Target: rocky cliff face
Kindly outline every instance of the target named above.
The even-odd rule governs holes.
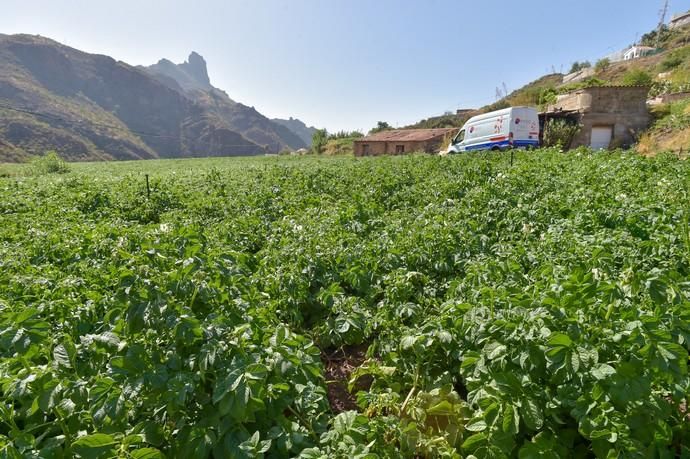
[[[202,56],[195,52],[192,52],[189,57],[187,62],[180,65],[183,70],[201,84],[206,87],[210,87],[210,80],[208,75],[206,62]]]
[[[167,59],[162,59],[157,63],[148,67],[139,67],[143,70],[151,74],[165,84],[176,90],[189,91],[199,90],[206,91],[213,89],[210,83],[205,60],[197,52],[192,52],[187,61],[178,65]]]
[[[181,88],[185,95],[204,107],[226,122],[231,128],[257,144],[265,146],[268,151],[275,152],[285,149],[297,149],[306,147],[307,143],[298,135],[288,128],[267,118],[252,107],[234,101],[223,91],[212,86],[209,79],[205,60],[197,52],[192,52],[187,61],[181,64],[175,64],[164,58],[156,64],[142,68],[155,78],[172,88]]]

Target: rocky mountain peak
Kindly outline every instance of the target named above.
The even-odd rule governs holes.
[[[213,89],[208,75],[206,62],[202,56],[196,52],[192,52],[184,63],[176,64],[167,59],[160,59],[156,64],[143,68],[147,71],[155,76],[165,84],[178,90],[178,84],[185,91],[196,90],[209,91]],[[175,82],[171,84],[171,80]]]
[[[194,51],[192,51],[187,60],[187,61],[180,65],[185,72],[203,85],[210,85],[210,80],[208,74],[206,61],[201,55]]]

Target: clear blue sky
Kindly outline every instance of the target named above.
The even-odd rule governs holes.
[[[206,58],[212,83],[238,101],[251,105],[269,117],[297,117],[308,123],[331,130],[350,129],[369,130],[379,119],[401,126],[460,107],[476,107],[494,101],[495,88],[505,83],[510,91],[554,69],[567,71],[574,60],[596,61],[599,57],[633,43],[637,37],[655,27],[663,0],[525,0],[519,1],[497,0],[195,0],[3,0],[0,33],[27,33],[43,35],[83,50],[108,55],[132,64],[151,64],[164,57],[181,63],[193,49]],[[671,0],[670,14],[690,9],[690,0]]]

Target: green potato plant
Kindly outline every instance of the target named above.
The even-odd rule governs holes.
[[[70,165],[64,174],[0,176],[0,457],[81,458],[332,458],[459,457],[490,458],[690,458],[688,353],[690,349],[690,290],[689,163],[666,154],[647,159],[630,152],[556,151],[516,152],[512,168],[508,156],[484,153],[450,157],[411,156],[370,158],[320,157],[240,158]],[[330,404],[325,362],[335,351],[346,357],[352,348],[367,349],[365,361],[341,363],[358,410],[340,412]]]

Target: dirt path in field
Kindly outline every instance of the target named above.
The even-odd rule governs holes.
[[[325,370],[325,376],[327,384],[328,398],[332,411],[337,414],[345,411],[354,410],[358,410],[355,396],[348,391],[348,383],[352,374],[366,359],[367,345],[361,345],[357,346],[346,346],[340,349],[322,352],[321,357]],[[357,382],[356,386],[353,391],[355,393],[361,390],[368,390],[372,382],[370,377],[362,377]]]

